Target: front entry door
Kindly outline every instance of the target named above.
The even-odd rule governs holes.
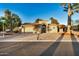
[[[41,29],[41,33],[46,33],[46,26],[47,25],[43,24]]]

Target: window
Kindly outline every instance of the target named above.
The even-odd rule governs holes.
[[[55,29],[55,27],[52,28]]]

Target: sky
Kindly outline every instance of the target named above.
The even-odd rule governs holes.
[[[65,24],[66,26],[67,22],[67,16],[68,18],[67,14],[68,13],[63,11],[63,6],[62,8],[61,4],[57,3],[0,3],[0,16],[3,16],[4,14],[4,10],[9,9],[11,12],[16,14],[19,15],[22,21],[22,23],[26,23],[31,22],[32,23],[38,18],[46,20],[49,20],[49,22],[51,17],[52,17],[56,19],[57,19],[60,24]],[[72,20],[76,20],[79,19],[79,14],[75,13],[72,17]]]

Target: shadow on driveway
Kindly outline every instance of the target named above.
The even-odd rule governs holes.
[[[62,39],[64,35],[64,33],[62,34],[61,35],[56,41],[57,42],[55,42],[44,51],[40,56],[52,56],[54,53],[56,49],[59,45],[59,44]]]
[[[73,33],[71,36],[71,38],[73,42],[72,43],[74,51],[75,56],[79,56],[79,43],[78,43],[76,38],[75,37]],[[77,42],[74,42],[75,41]]]

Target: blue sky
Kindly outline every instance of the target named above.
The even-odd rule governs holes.
[[[3,16],[4,15],[4,11],[5,9],[9,9],[9,10],[13,12],[11,13],[15,13],[20,16],[21,19],[23,23],[28,22],[33,22],[38,18],[46,20],[49,20],[51,16],[52,17],[55,18],[60,22],[58,23],[65,24],[67,23],[67,13],[63,11],[63,7],[58,3],[9,3],[5,4],[7,3],[2,4],[4,3],[0,4],[0,16]],[[79,19],[79,14],[74,14],[72,17],[73,20]]]

